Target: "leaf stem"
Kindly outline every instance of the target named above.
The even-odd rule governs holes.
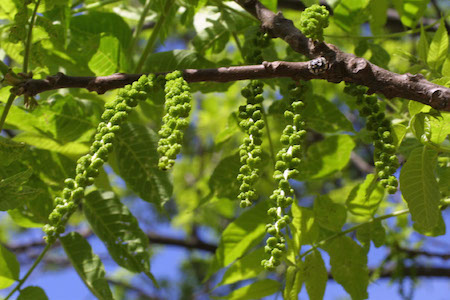
[[[12,105],[14,100],[16,97],[16,95],[11,93],[8,99],[1,116],[0,123],[0,133],[3,128],[6,118]]]
[[[154,47],[156,41],[162,27],[171,8],[175,1],[173,0],[167,0],[163,9],[162,13],[160,17],[156,23],[154,28],[148,40],[145,48],[137,64],[135,71],[135,73],[140,73],[142,69],[144,63],[148,56],[152,51]]]
[[[276,158],[274,150],[274,148],[271,136],[271,131],[270,131],[268,119],[264,107],[262,107],[262,114],[264,121],[267,133],[268,140],[269,144],[270,151],[271,153],[271,157],[273,161],[273,166],[275,166],[276,162]]]
[[[28,68],[29,56],[31,48],[32,40],[32,33],[34,25],[36,18],[38,8],[41,0],[37,0],[35,7],[33,11],[28,30],[28,33],[27,38],[25,44],[24,60],[23,65],[23,73],[27,73],[28,72]]]
[[[356,225],[348,229],[335,234],[319,242],[315,245],[314,245],[308,250],[302,254],[300,255],[299,259],[303,258],[304,257],[318,248],[325,245],[327,242],[351,232],[365,225],[393,217],[395,217],[409,213],[409,209],[406,209],[398,211],[378,217],[377,217],[362,223]]]
[[[5,77],[6,75],[9,71],[10,70],[9,66],[5,64],[1,59],[0,62],[0,71]]]
[[[31,267],[25,275],[19,282],[12,291],[8,294],[4,300],[8,300],[16,291],[18,291],[28,278],[40,262],[48,251],[52,245],[53,244],[47,244],[45,248],[44,248]]]
[[[150,8],[151,0],[146,0],[144,7],[137,25],[133,34],[132,41],[131,39],[130,44],[128,48],[128,53],[133,55],[134,51],[134,47],[135,48],[139,38],[139,36],[142,31],[143,26],[146,17]],[[129,56],[132,57],[132,55]]]

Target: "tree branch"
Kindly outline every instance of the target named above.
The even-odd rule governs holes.
[[[280,34],[297,48],[304,52],[302,47],[306,47],[313,53],[328,56],[331,66],[329,70],[317,75],[312,74],[308,69],[308,62],[286,62],[282,61],[268,62],[258,65],[223,67],[215,69],[185,69],[182,76],[189,82],[226,82],[251,79],[262,79],[288,77],[298,80],[324,79],[330,82],[337,83],[343,81],[369,86],[369,93],[379,93],[388,98],[398,97],[420,102],[442,111],[450,111],[450,89],[425,80],[421,74],[416,75],[406,74],[402,75],[391,72],[374,65],[364,59],[329,48],[336,46],[323,44],[315,45],[311,43],[294,26],[295,34],[290,34],[283,32],[289,28],[281,29]],[[33,96],[42,92],[62,88],[84,88],[102,94],[109,90],[119,88],[131,83],[139,78],[142,74],[127,74],[119,73],[102,77],[84,77],[68,76],[62,73],[58,73],[41,80],[29,79],[16,86],[15,90],[18,95],[23,95]],[[280,15],[276,15],[264,8],[262,14],[273,15],[275,19],[279,19]],[[283,23],[292,25],[292,22],[282,17]],[[336,56],[330,58],[330,53]]]
[[[450,111],[450,89],[445,87],[435,85],[426,80],[422,74],[413,75],[409,73],[402,75],[391,72],[373,64],[363,58],[358,57],[352,54],[343,52],[336,46],[328,43],[317,43],[305,37],[300,30],[295,27],[292,21],[285,18],[281,12],[273,13],[257,0],[234,0],[241,6],[260,21],[262,29],[266,31],[274,37],[279,37],[288,43],[292,49],[310,58],[322,56],[326,58],[330,64],[330,70],[326,74],[326,80],[337,83],[343,81],[354,83],[369,87],[369,94],[374,93],[379,93],[389,98],[399,97],[417,101],[424,103],[441,110]],[[398,88],[403,91],[399,94]],[[417,98],[420,94],[421,101]]]

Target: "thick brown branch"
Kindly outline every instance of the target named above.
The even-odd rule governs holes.
[[[379,93],[389,98],[399,97],[416,101],[429,105],[436,109],[450,111],[450,89],[445,87],[434,84],[426,80],[421,74],[413,75],[408,73],[403,75],[394,73],[384,69],[371,63],[365,59],[357,57],[352,54],[343,52],[335,45],[324,43],[317,43],[305,37],[300,30],[295,27],[292,21],[285,18],[281,12],[273,13],[257,0],[234,0],[241,6],[260,21],[262,29],[266,31],[274,37],[279,37],[288,43],[292,49],[310,58],[322,56],[326,58],[330,63],[331,67],[325,79],[331,82],[336,82],[344,81],[366,86],[369,88],[369,93]]]
[[[225,67],[214,69],[187,69],[183,71],[184,77],[188,82],[226,82],[250,79],[262,79],[284,77],[289,77],[298,80],[324,79],[333,82],[345,81],[360,84],[369,87],[369,93],[379,93],[389,98],[398,97],[420,102],[441,111],[450,111],[450,89],[427,81],[420,75],[405,74],[401,75],[385,70],[370,63],[364,59],[340,52],[335,52],[341,58],[332,60],[332,67],[327,71],[321,74],[315,75],[308,71],[308,62],[285,62],[281,61],[271,62],[265,62],[260,65]],[[84,88],[102,94],[109,90],[122,87],[138,79],[141,74],[127,74],[119,73],[102,77],[82,77],[68,76],[62,73],[58,73],[43,80],[28,79],[16,88],[17,93],[32,96],[45,91],[63,88]]]

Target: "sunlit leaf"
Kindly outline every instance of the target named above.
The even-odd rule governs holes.
[[[112,295],[105,277],[105,272],[103,264],[98,256],[93,253],[90,245],[81,235],[75,232],[72,232],[60,238],[60,240],[66,254],[80,277],[96,298],[101,299],[113,299]]]
[[[48,300],[48,298],[46,294],[43,289],[37,286],[28,286],[25,288],[20,290],[20,293],[17,299],[18,300]]]
[[[401,170],[400,177],[400,189],[404,198],[408,205],[411,214],[412,220],[416,222],[425,230],[432,229],[438,223],[440,212],[439,208],[440,194],[438,184],[434,175],[434,171],[436,167],[437,151],[425,147],[421,147],[413,150]]]
[[[332,240],[326,244],[324,248],[328,253],[330,257],[331,273],[335,281],[341,285],[353,299],[368,299],[367,287],[369,282],[369,274],[367,266],[367,260],[366,251],[350,238],[345,236],[341,236]]]
[[[172,193],[172,187],[170,183],[166,172],[159,170],[158,165],[159,156],[156,150],[158,137],[152,130],[145,126],[134,124],[124,124],[121,130],[117,135],[117,142],[114,149],[114,159],[117,166],[117,173],[124,179],[127,184],[139,197],[160,207],[167,201]]]
[[[150,272],[148,248],[149,244],[148,238],[144,232],[140,229],[136,219],[130,212],[126,206],[122,204],[112,192],[106,192],[101,194],[97,191],[93,191],[86,196],[83,202],[84,213],[93,231],[102,241],[106,246],[110,255],[121,266],[133,272]]]
[[[273,294],[279,290],[281,286],[281,283],[277,281],[269,279],[262,279],[264,280],[257,281],[251,284],[238,289],[233,291],[222,299],[235,300],[241,300],[260,299],[264,297],[269,296]]]
[[[19,274],[20,266],[16,256],[2,245],[0,243],[0,289],[6,288],[12,285],[15,281],[19,279]]]

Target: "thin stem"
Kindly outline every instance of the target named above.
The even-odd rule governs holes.
[[[16,95],[11,93],[8,99],[1,116],[0,123],[0,133],[3,128],[5,121],[11,107],[13,102],[16,97]]]
[[[37,0],[35,7],[33,11],[28,30],[28,33],[27,38],[25,44],[24,60],[23,65],[23,73],[27,73],[28,71],[29,54],[31,49],[32,39],[32,33],[34,25],[36,18],[38,8],[41,0]]]
[[[149,38],[145,48],[139,60],[135,70],[135,73],[140,73],[145,61],[150,53],[152,52],[156,41],[162,27],[165,21],[171,7],[174,3],[174,0],[167,0],[161,15],[154,28]]]
[[[243,49],[240,42],[238,37],[236,33],[237,32],[232,32],[233,39],[235,40],[236,45],[238,49],[241,54],[241,55],[244,60],[244,54]]]
[[[387,99],[383,99],[385,103],[395,111],[395,112],[400,114],[401,112],[392,102],[391,100]]]
[[[10,69],[8,65],[6,65],[1,59],[0,61],[0,71],[4,76],[8,73]]]
[[[35,261],[31,267],[25,275],[19,282],[13,290],[8,294],[4,300],[8,300],[16,291],[18,291],[28,278],[40,262],[48,251],[52,245],[53,244],[47,244]]]
[[[321,241],[302,254],[300,255],[299,259],[301,259],[318,248],[324,245],[328,242],[334,239],[344,235],[353,231],[365,225],[393,217],[395,217],[409,213],[409,209],[404,209],[393,213],[374,218],[370,220],[351,227],[348,229],[335,234]]]
[[[106,1],[101,1],[92,3],[79,8],[72,11],[72,14],[76,14],[79,13],[93,9],[99,8],[106,5],[121,1],[123,0],[104,0]]]
[[[274,150],[273,141],[272,143],[271,133],[268,120],[267,115],[264,108],[262,106],[262,114],[264,121],[267,133],[271,155],[273,162],[274,167],[276,163],[276,158]]]
[[[146,17],[150,8],[151,0],[146,0],[146,2],[143,8],[143,10],[133,35],[132,39],[128,48],[128,53],[130,54],[134,53],[134,48],[135,48],[139,38],[139,36],[142,31],[143,26]],[[129,56],[132,58],[132,55]]]

